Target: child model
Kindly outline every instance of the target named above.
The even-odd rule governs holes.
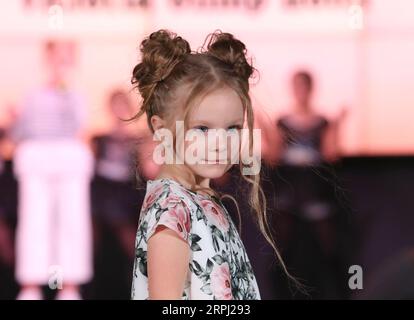
[[[209,187],[210,180],[221,177],[238,161],[243,178],[252,185],[249,203],[254,210],[258,225],[269,241],[273,242],[267,228],[265,212],[261,206],[266,204],[258,182],[260,169],[248,176],[244,173],[251,164],[246,164],[241,155],[241,137],[245,121],[248,127],[249,149],[253,150],[253,114],[249,93],[249,79],[255,69],[247,62],[245,45],[230,34],[219,31],[209,35],[207,49],[200,52],[192,52],[187,41],[167,30],[163,29],[153,33],[141,43],[142,61],[134,68],[132,81],[137,87],[143,99],[142,106],[136,117],[146,114],[150,128],[157,138],[169,131],[173,134],[170,140],[166,134],[162,143],[163,153],[157,147],[154,151],[154,159],[164,157],[157,178],[147,181],[146,193],[140,216],[136,240],[136,253],[133,275],[131,299],[182,299],[249,300],[260,299],[260,293],[252,267],[238,232],[228,212],[222,203],[220,195]],[[173,149],[175,158],[170,156]],[[186,139],[180,139],[185,133]],[[228,141],[240,141],[235,144]]]

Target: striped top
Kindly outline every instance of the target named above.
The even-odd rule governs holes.
[[[80,95],[73,91],[55,89],[53,88],[42,88],[33,92],[27,96],[23,104],[21,113],[13,127],[11,132],[12,138],[18,141],[26,140],[41,139],[74,138],[84,126],[86,121],[86,110],[84,102]]]

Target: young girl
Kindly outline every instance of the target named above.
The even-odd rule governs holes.
[[[171,148],[181,161],[162,164],[158,176],[153,180],[148,180],[144,202],[141,211],[136,240],[136,251],[131,294],[132,299],[235,299],[239,300],[260,299],[260,293],[252,267],[238,232],[228,212],[221,202],[221,196],[209,187],[210,180],[223,176],[232,166],[230,151],[240,150],[240,144],[235,147],[219,146],[209,140],[204,151],[213,153],[216,158],[206,157],[204,162],[189,162],[182,154],[192,146],[187,142],[180,143],[174,133],[172,146],[164,145],[165,154]],[[247,62],[245,45],[230,34],[217,31],[207,37],[208,47],[197,52],[191,51],[187,41],[167,30],[163,29],[153,33],[141,43],[142,61],[134,68],[132,81],[137,87],[143,99],[142,108],[134,118],[146,114],[149,127],[155,134],[163,128],[175,133],[181,120],[184,124],[184,132],[206,137],[209,133],[225,129],[228,136],[240,135],[246,121],[249,133],[249,150],[253,145],[253,112],[249,94],[249,79],[255,69]],[[263,193],[258,183],[259,173],[250,177],[242,174],[244,179],[252,185],[249,204],[253,207],[258,225],[279,256],[268,228]],[[239,160],[240,170],[245,169],[246,164]]]

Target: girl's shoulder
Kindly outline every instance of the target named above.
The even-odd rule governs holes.
[[[163,225],[173,230],[184,240],[190,244],[191,238],[189,237],[194,220],[196,216],[197,206],[189,190],[174,180],[163,178],[162,179],[148,180],[146,194],[142,205],[139,224],[145,231],[144,236],[147,242],[158,226]]]

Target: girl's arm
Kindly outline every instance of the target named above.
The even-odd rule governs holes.
[[[188,243],[179,237],[176,232],[162,225],[160,225],[148,241],[148,254],[147,258],[148,274],[148,280],[149,300],[155,300],[159,299],[162,300],[181,299],[188,270],[190,255],[190,249]]]

